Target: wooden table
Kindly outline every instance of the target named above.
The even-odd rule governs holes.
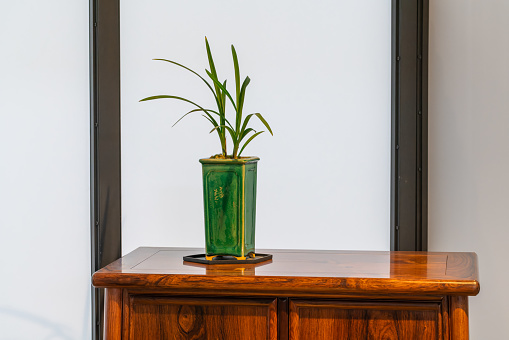
[[[93,286],[106,288],[105,301],[105,339],[225,339],[350,339],[444,339],[459,340],[468,339],[468,297],[479,293],[477,258],[476,253],[385,252],[349,251],[260,250],[258,252],[274,254],[271,261],[255,265],[205,265],[183,262],[182,256],[204,252],[200,249],[180,248],[145,248],[136,250],[95,273],[93,277]]]

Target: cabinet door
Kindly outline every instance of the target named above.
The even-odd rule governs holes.
[[[213,340],[222,339],[226,340],[257,339],[277,340],[277,299],[234,299],[212,298],[182,298],[135,295],[129,297],[128,307],[125,312],[124,323],[124,338],[132,340],[185,339],[208,339]]]
[[[448,339],[443,331],[442,316],[442,307],[440,302],[362,302],[328,301],[296,300],[290,300],[290,339],[294,340],[339,339],[357,340],[355,339],[372,339],[397,340],[416,339],[423,340]]]

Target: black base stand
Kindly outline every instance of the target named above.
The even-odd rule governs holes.
[[[244,260],[239,260],[232,256],[216,256],[211,260],[207,260],[205,254],[200,254],[184,256],[183,259],[184,261],[197,263],[214,265],[217,264],[255,264],[273,259],[271,254],[262,254],[256,253],[254,257],[249,257]]]

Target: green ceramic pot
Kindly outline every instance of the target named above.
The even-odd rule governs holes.
[[[229,256],[234,256],[240,259],[255,255],[255,226],[257,171],[258,157],[248,157],[239,159],[199,159],[202,164],[204,197],[205,223],[206,255],[209,260],[218,255]]]

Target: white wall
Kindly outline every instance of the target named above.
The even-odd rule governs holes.
[[[90,339],[90,296],[89,167],[88,10],[88,1],[46,0],[2,1],[2,19],[0,23],[0,160],[0,339]]]
[[[275,136],[261,135],[250,144],[245,155],[260,156],[258,175],[257,248],[389,249],[390,133],[390,32],[391,1],[366,0],[360,1],[283,1],[197,0],[193,2],[152,0],[143,1],[123,0],[121,4],[123,253],[141,246],[204,246],[201,167],[197,160],[221,152],[216,135],[208,135],[209,123],[199,115],[184,120],[175,127],[170,126],[191,106],[168,100],[138,103],[138,99],[157,94],[181,95],[213,107],[212,98],[198,78],[172,65],[150,60],[154,58],[166,58],[179,61],[205,75],[207,64],[204,45],[204,35],[209,38],[220,74],[234,83],[230,44],[234,44],[239,56],[241,72],[253,79],[247,90],[246,112],[261,112],[272,126]]]
[[[441,251],[475,251],[479,256],[481,291],[477,297],[470,298],[471,339],[509,339],[509,301],[506,284],[509,279],[508,263],[509,255],[509,223],[507,217],[509,206],[509,95],[509,2],[501,0],[432,0],[430,5],[429,120],[429,240],[430,250]]]

